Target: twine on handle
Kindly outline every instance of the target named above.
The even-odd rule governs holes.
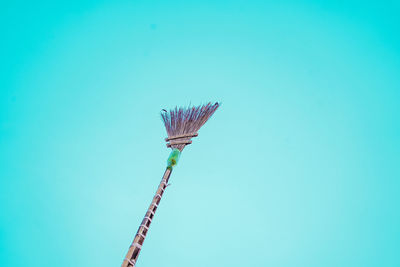
[[[198,135],[198,133],[186,133],[188,134],[184,134],[173,136],[172,136],[165,138],[165,140],[167,143],[167,147],[175,148],[182,147],[179,145],[183,145],[183,147],[187,145],[192,143],[191,138],[199,136]],[[184,148],[180,149],[181,150]]]

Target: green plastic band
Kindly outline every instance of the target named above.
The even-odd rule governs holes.
[[[167,161],[167,168],[172,169],[178,163],[179,159],[181,153],[180,150],[179,150],[175,148],[175,149],[172,150]]]

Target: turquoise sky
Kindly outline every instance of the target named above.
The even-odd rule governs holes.
[[[0,12],[0,266],[59,267],[120,266],[164,171],[169,152],[163,139],[167,136],[159,114],[162,108],[219,101],[223,104],[182,155],[144,244],[137,267],[202,267],[206,266],[337,267],[400,266],[400,5],[398,1],[240,1],[39,1],[3,2]]]

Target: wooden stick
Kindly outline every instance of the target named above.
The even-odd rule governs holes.
[[[168,184],[169,179],[173,168],[167,168],[159,185],[155,195],[148,209],[132,243],[121,266],[122,267],[131,267],[135,266],[138,257],[142,247],[145,238],[148,232],[149,227],[153,219],[156,210],[164,192]]]

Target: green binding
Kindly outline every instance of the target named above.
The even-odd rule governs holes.
[[[172,150],[167,161],[167,167],[168,169],[172,169],[178,163],[179,159],[181,153],[180,150],[179,150],[175,148],[175,149]]]

